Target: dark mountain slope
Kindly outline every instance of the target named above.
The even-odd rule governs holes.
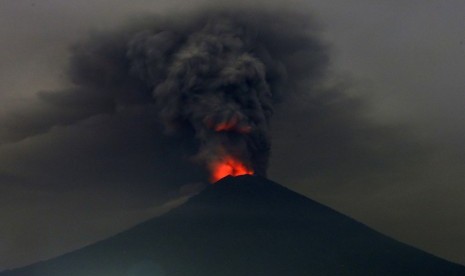
[[[8,272],[0,273],[0,276],[44,276],[67,275],[92,276],[107,275],[111,276],[128,275],[204,276],[275,275],[445,275],[465,275],[465,267],[451,263],[382,235],[348,217],[266,179],[255,176],[227,177],[206,189],[183,205],[160,217],[152,219],[114,237],[51,260]]]

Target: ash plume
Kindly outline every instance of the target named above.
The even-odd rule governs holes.
[[[84,144],[75,133],[90,133],[85,144],[91,150],[79,152],[81,168],[87,168],[79,177],[87,176],[85,183],[101,182],[108,183],[138,183],[144,189],[167,189],[205,180],[209,163],[224,154],[232,155],[261,175],[266,175],[270,156],[272,137],[276,144],[271,174],[275,175],[310,175],[337,183],[369,173],[389,174],[399,169],[399,164],[417,162],[421,153],[404,130],[367,120],[364,99],[347,96],[345,86],[324,87],[328,81],[329,53],[327,45],[321,39],[319,27],[306,12],[247,9],[237,8],[228,10],[214,9],[146,18],[116,30],[91,34],[89,38],[73,44],[67,73],[71,84],[67,89],[38,92],[39,104],[27,110],[20,110],[10,118],[4,116],[2,124],[10,131],[1,138],[13,141],[35,136],[48,136],[31,141],[51,140],[31,147],[38,147],[41,152],[57,152],[49,149],[50,145],[63,148],[57,161],[75,155],[72,144]],[[66,166],[62,161],[32,163],[33,168],[59,165]],[[21,150],[10,150],[18,155],[4,154],[5,158],[22,162]],[[73,164],[59,170],[65,177],[76,174]],[[50,180],[55,174],[44,176],[35,176],[34,179],[47,179],[44,183],[61,183],[64,179]],[[335,169],[348,173],[340,179],[332,173]],[[130,160],[124,167],[113,160]],[[110,181],[101,175],[116,175]],[[15,167],[4,170],[14,175]],[[77,182],[74,176],[67,183]]]
[[[168,133],[175,132],[180,129],[190,129],[198,143],[198,151],[194,159],[206,164],[226,153],[240,159],[259,174],[266,175],[271,144],[270,129],[270,120],[273,113],[273,105],[284,92],[280,86],[286,81],[287,58],[295,53],[295,48],[313,46],[305,51],[324,53],[323,46],[312,36],[301,33],[294,34],[295,27],[289,19],[283,16],[272,17],[265,14],[227,13],[223,12],[204,15],[200,18],[191,18],[193,23],[181,28],[170,28],[150,29],[137,33],[129,40],[127,55],[130,66],[130,73],[138,77],[150,88],[162,121]],[[309,63],[310,67],[320,67],[325,59],[321,58]],[[295,40],[288,42],[288,36]],[[278,47],[273,45],[271,38]]]
[[[55,125],[70,125],[103,114],[121,113],[136,108],[158,113],[156,129],[163,128],[163,135],[182,137],[192,143],[186,153],[195,164],[204,166],[226,154],[236,157],[259,174],[266,175],[271,144],[270,122],[273,112],[273,106],[295,90],[293,86],[303,79],[307,81],[317,80],[323,75],[327,61],[326,47],[319,41],[312,22],[297,14],[275,13],[242,10],[232,11],[211,10],[179,17],[184,20],[173,20],[178,17],[162,18],[136,25],[112,33],[96,34],[86,41],[76,44],[72,49],[69,73],[72,87],[62,91],[45,91],[38,94],[43,105],[42,120],[28,122],[27,131],[38,133],[45,132]],[[21,133],[26,137],[34,133]],[[306,89],[311,92],[311,85],[307,85]]]

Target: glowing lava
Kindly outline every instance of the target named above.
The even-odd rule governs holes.
[[[215,162],[210,165],[211,171],[211,182],[214,183],[227,176],[233,176],[246,175],[246,174],[250,175],[254,174],[254,171],[238,160],[231,156],[227,156],[222,159]]]
[[[226,131],[230,131],[235,129],[238,122],[238,121],[237,117],[234,116],[229,120],[225,122],[222,122],[218,124],[214,127],[214,130],[217,132]]]
[[[240,122],[238,115],[236,115],[225,121],[217,123],[218,124],[213,125],[211,121],[207,120],[207,124],[216,132],[235,132],[239,133],[246,134],[251,132],[252,128],[251,126]]]

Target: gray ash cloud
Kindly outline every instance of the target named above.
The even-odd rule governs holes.
[[[159,19],[154,23],[145,23],[112,33],[95,35],[87,41],[76,44],[73,48],[69,71],[72,88],[61,91],[39,92],[39,98],[48,108],[43,121],[28,129],[36,133],[46,131],[55,125],[69,125],[102,113],[113,113],[136,106],[157,110],[159,127],[163,127],[165,135],[179,135],[189,137],[193,142],[195,149],[191,149],[192,160],[203,165],[221,157],[224,152],[241,160],[260,174],[266,175],[271,145],[270,122],[274,106],[296,90],[294,86],[300,82],[318,81],[324,74],[328,59],[325,45],[319,40],[312,22],[297,14],[281,14],[252,11],[211,11],[188,15],[181,20],[170,18]],[[311,93],[312,85],[310,84],[305,92]],[[221,129],[221,125],[228,125],[228,129]]]

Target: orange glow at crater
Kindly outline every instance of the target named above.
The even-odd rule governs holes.
[[[246,174],[250,175],[254,174],[254,171],[238,160],[231,156],[227,156],[222,159],[215,162],[210,165],[211,171],[211,182],[214,183],[227,176],[233,176],[246,175]]]

